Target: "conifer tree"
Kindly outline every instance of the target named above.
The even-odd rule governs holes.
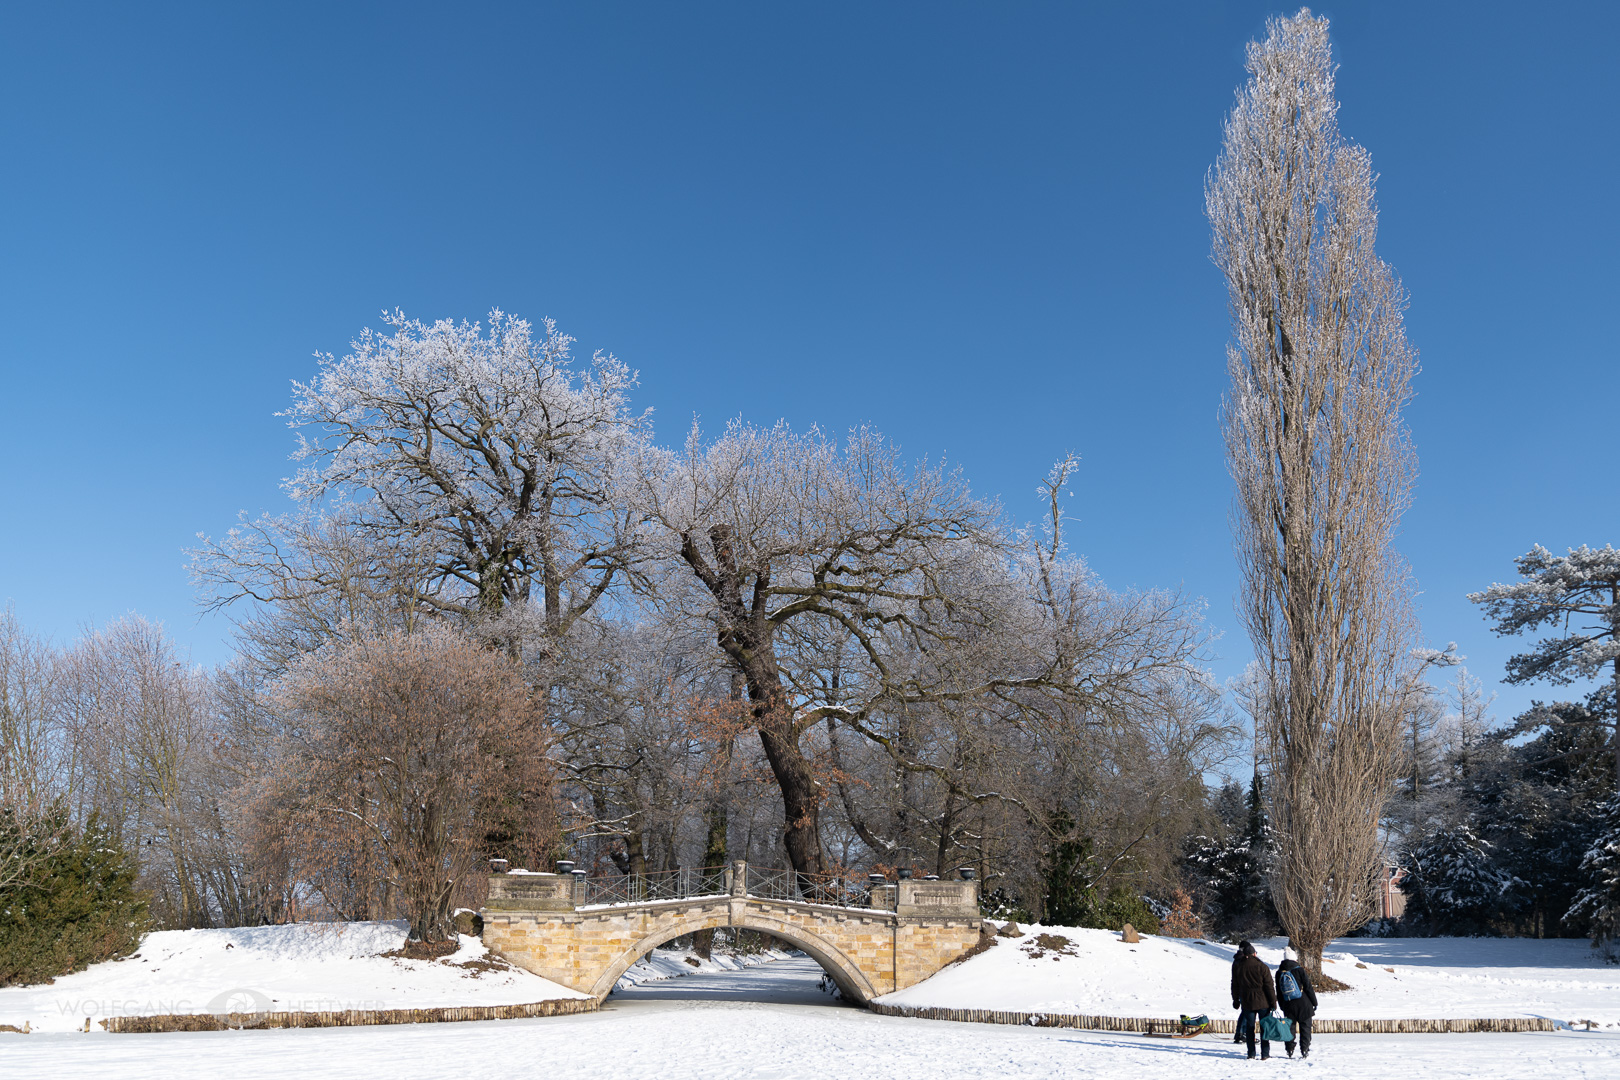
[[[1578,895],[1565,920],[1571,921],[1580,920],[1587,922],[1594,946],[1620,940],[1620,796],[1616,796],[1605,805],[1602,816],[1602,831],[1585,855],[1581,867],[1589,883]]]
[[[1609,747],[1613,757],[1614,790],[1620,795],[1620,551],[1607,544],[1600,550],[1583,545],[1560,557],[1538,544],[1514,562],[1522,581],[1508,584],[1497,583],[1468,597],[1483,606],[1498,635],[1512,636],[1551,626],[1556,631],[1531,650],[1508,659],[1506,682],[1517,684],[1543,680],[1558,686],[1608,675],[1608,684],[1588,696],[1588,708],[1604,716],[1610,732]]]
[[[1433,928],[1446,932],[1474,933],[1496,929],[1511,912],[1511,891],[1518,881],[1494,862],[1492,845],[1479,837],[1466,823],[1433,832],[1413,854],[1413,886],[1420,912]]]

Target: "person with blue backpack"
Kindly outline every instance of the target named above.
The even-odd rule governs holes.
[[[1294,960],[1292,952],[1285,949],[1283,959],[1276,973],[1276,997],[1284,1016],[1293,1021],[1301,1058],[1307,1058],[1310,1052],[1312,1033],[1312,1021],[1319,1002],[1306,970]],[[1294,1054],[1295,1040],[1283,1043],[1289,1058]]]

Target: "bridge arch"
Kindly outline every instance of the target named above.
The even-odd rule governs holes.
[[[590,991],[599,1000],[605,999],[617,981],[632,964],[651,950],[672,940],[702,930],[728,928],[753,930],[777,938],[804,952],[817,962],[834,981],[846,999],[864,1005],[880,994],[857,964],[835,945],[806,929],[749,910],[735,919],[729,912],[692,913],[692,915],[675,923],[661,926],[613,959]]]

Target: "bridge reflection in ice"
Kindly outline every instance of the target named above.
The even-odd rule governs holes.
[[[613,992],[603,1003],[603,1012],[657,1002],[675,1002],[729,1004],[744,1002],[785,1005],[849,1006],[818,988],[824,970],[809,956],[796,955],[788,959],[774,961],[735,971],[712,973],[699,973],[646,983]]]

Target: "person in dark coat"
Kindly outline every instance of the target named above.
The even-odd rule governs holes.
[[[1292,953],[1286,950],[1276,975],[1276,996],[1284,1015],[1294,1021],[1301,1059],[1308,1057],[1311,1045],[1313,1016],[1318,1006],[1317,997],[1307,973],[1293,958]],[[1284,972],[1291,975],[1300,992],[1299,997],[1289,1000],[1284,995]],[[1295,1041],[1288,1041],[1283,1044],[1289,1057],[1294,1055]]]
[[[1246,1041],[1248,1057],[1255,1058],[1255,1043],[1260,1016],[1269,1014],[1276,1008],[1277,1000],[1272,972],[1250,946],[1234,966],[1231,988],[1234,1008],[1243,1010],[1238,1025],[1246,1027]],[[1261,1040],[1260,1056],[1263,1060],[1269,1058],[1269,1041]]]
[[[1235,981],[1238,965],[1247,954],[1253,951],[1252,944],[1246,940],[1239,942],[1232,961],[1232,976]],[[1245,1039],[1245,1029],[1243,1021],[1243,1015],[1240,1009],[1234,1032],[1234,1043],[1242,1043]]]

